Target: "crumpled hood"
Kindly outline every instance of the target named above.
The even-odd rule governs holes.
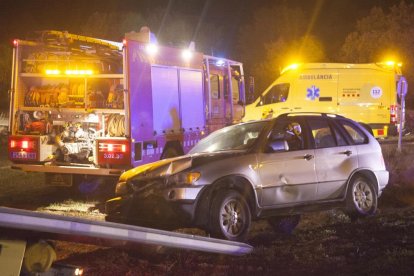
[[[180,157],[165,159],[151,163],[139,166],[133,169],[127,171],[123,173],[120,177],[119,181],[126,181],[136,176],[141,175],[146,177],[157,176],[163,176],[177,173],[192,166],[192,159],[190,155],[180,156]]]
[[[244,151],[222,151],[224,152],[204,153],[199,153],[191,155],[187,155],[181,156],[174,158],[165,159],[151,163],[143,165],[127,171],[123,173],[120,177],[119,181],[126,181],[130,179],[139,175],[150,178],[151,177],[162,177],[167,175],[171,175],[192,167],[196,168],[205,164],[239,155],[244,153]]]

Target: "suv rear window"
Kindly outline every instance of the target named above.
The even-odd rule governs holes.
[[[363,144],[368,143],[368,139],[366,135],[364,134],[362,130],[355,125],[348,121],[343,120],[339,120],[339,124],[342,125],[342,126],[349,135],[355,144]]]
[[[322,148],[329,148],[339,146],[345,146],[349,143],[345,137],[338,128],[335,124],[331,124],[326,118],[309,118],[308,121],[309,125],[315,145],[315,148],[319,149]]]

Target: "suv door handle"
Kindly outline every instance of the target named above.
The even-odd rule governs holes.
[[[343,154],[344,154],[348,156],[352,155],[352,151],[348,150],[345,151],[340,153]]]
[[[303,156],[303,158],[309,161],[310,160],[314,158],[314,156],[310,154],[307,154]]]

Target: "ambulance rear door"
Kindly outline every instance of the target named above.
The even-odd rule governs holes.
[[[389,110],[392,93],[395,93],[395,84],[394,75],[382,70],[366,68],[361,68],[345,69],[339,69],[338,103],[339,113],[356,121],[361,122],[374,126],[377,124],[390,124],[390,110]]]

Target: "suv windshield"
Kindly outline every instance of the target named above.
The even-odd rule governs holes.
[[[244,150],[249,148],[258,137],[265,125],[269,123],[268,121],[258,121],[256,122],[248,123],[231,126],[222,129],[214,132],[207,137],[200,141],[189,153],[190,154],[198,153],[203,152],[213,152],[229,150]]]

